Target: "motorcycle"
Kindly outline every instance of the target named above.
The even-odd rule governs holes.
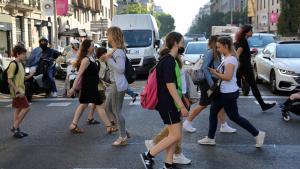
[[[35,74],[33,76],[25,80],[25,95],[27,98],[27,100],[31,102],[32,100],[32,96],[35,94],[39,94],[46,93],[47,96],[50,95],[51,91],[49,79],[47,73],[47,71],[48,67],[55,64],[52,59],[42,59],[42,62],[45,64],[42,64],[37,67],[36,66],[28,67],[25,68],[25,72],[26,76],[31,74]]]

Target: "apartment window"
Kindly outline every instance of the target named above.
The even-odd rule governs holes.
[[[262,10],[262,0],[260,0],[260,10]]]
[[[257,7],[256,11],[260,10],[259,9],[259,1],[261,0],[258,0],[257,3]]]
[[[264,10],[266,7],[266,1],[264,0]]]
[[[29,47],[32,47],[32,41],[31,28],[32,30],[31,25],[31,19],[28,19],[28,41]]]
[[[272,0],[272,5],[274,5],[274,0]]]
[[[16,17],[16,30],[17,42],[19,42],[23,41],[23,31],[22,33],[23,27],[22,18],[20,17]]]

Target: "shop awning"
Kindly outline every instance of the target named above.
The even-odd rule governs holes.
[[[79,37],[87,37],[87,34],[84,29],[82,29],[74,28],[74,29],[63,31],[65,32],[60,33],[60,36],[64,36]]]

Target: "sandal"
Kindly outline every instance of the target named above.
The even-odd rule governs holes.
[[[72,125],[76,126],[72,129],[70,129],[70,132],[74,134],[80,134],[84,133],[77,125],[77,124],[72,123]]]
[[[113,134],[111,133],[116,132],[119,130],[113,126],[106,126],[107,134]]]
[[[127,137],[121,138],[123,137],[119,137],[115,142],[113,142],[112,146],[124,146],[128,144],[128,138]]]
[[[101,123],[93,118],[92,119],[88,119],[87,121],[89,125],[94,125],[99,124]]]

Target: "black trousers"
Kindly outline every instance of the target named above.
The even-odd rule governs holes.
[[[252,66],[250,65],[247,66],[240,66],[238,70],[237,77],[237,79],[239,79],[238,83],[242,83],[240,81],[240,79],[244,77],[246,81],[249,85],[251,89],[254,96],[262,108],[265,104],[265,103],[262,98],[259,90],[258,89],[255,79]],[[240,87],[240,84],[239,85]]]

